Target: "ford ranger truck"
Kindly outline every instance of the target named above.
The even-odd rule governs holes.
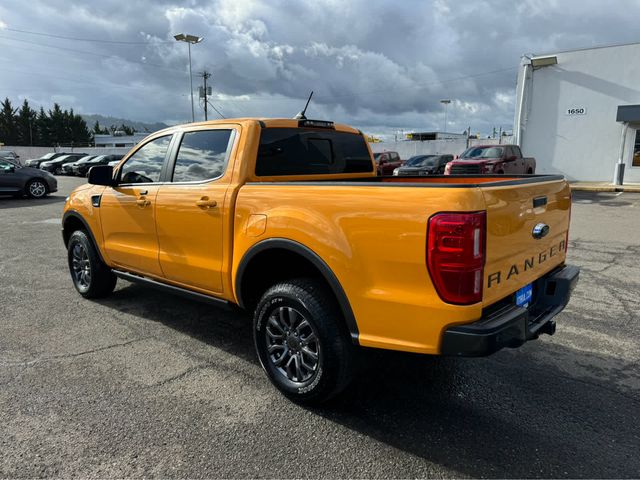
[[[467,149],[456,159],[448,163],[445,168],[445,175],[454,174],[535,174],[536,162],[533,157],[523,157],[519,146],[515,145],[479,145]]]
[[[273,384],[296,402],[319,403],[337,394],[349,383],[360,348],[369,347],[434,355],[483,356],[555,332],[555,316],[565,307],[578,278],[579,268],[565,264],[571,204],[570,188],[561,175],[414,176],[379,177],[364,135],[354,128],[326,121],[279,119],[237,119],[188,124],[155,132],[133,148],[117,165],[92,167],[87,184],[74,189],[65,203],[62,224],[72,282],[84,298],[104,297],[112,293],[118,278],[220,305],[236,305],[253,314],[253,337],[259,361]]]

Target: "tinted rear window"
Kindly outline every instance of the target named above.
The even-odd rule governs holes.
[[[361,173],[374,171],[365,140],[361,135],[329,130],[315,130],[295,128],[266,128],[262,130],[256,166],[256,176],[262,176]]]

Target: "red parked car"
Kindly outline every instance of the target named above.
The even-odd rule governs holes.
[[[391,151],[384,152],[374,153],[374,159],[376,163],[377,167],[377,173],[379,176],[386,175],[392,175],[394,170],[395,169],[403,165],[403,163],[398,153]]]
[[[460,157],[448,163],[445,169],[445,175],[454,174],[535,174],[536,162],[533,157],[523,157],[519,146],[515,145],[481,145],[468,148]]]

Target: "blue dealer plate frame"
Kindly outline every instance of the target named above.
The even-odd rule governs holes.
[[[533,291],[532,284],[529,284],[524,287],[520,289],[516,292],[516,305],[522,307],[528,307],[531,301]]]

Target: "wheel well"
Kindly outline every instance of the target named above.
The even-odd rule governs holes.
[[[264,292],[271,286],[281,281],[294,278],[306,277],[320,280],[332,291],[326,279],[315,265],[303,256],[289,250],[278,248],[273,248],[261,252],[255,255],[244,268],[239,286],[241,298],[238,299],[249,312],[254,309]]]
[[[85,224],[77,217],[73,215],[69,215],[64,221],[63,228],[63,237],[65,245],[68,245],[68,241],[71,236],[75,231],[80,230],[86,231]]]
[[[34,181],[41,181],[44,185],[47,192],[49,192],[49,187],[48,183],[44,178],[40,177],[32,177],[24,183],[24,189],[26,190],[30,183]]]

